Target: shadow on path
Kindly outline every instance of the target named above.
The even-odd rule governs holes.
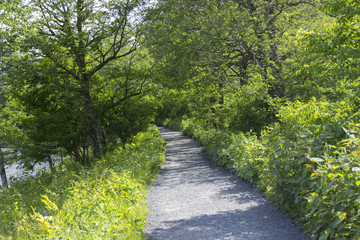
[[[169,221],[165,221],[165,224],[170,226],[166,228],[162,227],[153,229],[152,233],[148,236],[147,240],[170,239],[194,239],[198,240],[225,239],[246,239],[250,240],[269,239],[275,239],[282,240],[286,239],[291,240],[304,239],[298,232],[287,233],[277,229],[287,228],[287,222],[280,226],[277,221],[271,222],[270,218],[262,213],[263,207],[255,207],[244,211],[238,210],[223,212],[211,215],[204,214],[193,218]]]

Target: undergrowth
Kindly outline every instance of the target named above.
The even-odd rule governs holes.
[[[0,239],[16,240],[35,239],[144,239],[143,230],[148,212],[146,205],[146,188],[156,176],[165,157],[165,141],[160,137],[157,128],[153,125],[147,132],[139,133],[130,144],[116,149],[99,162],[91,169],[84,169],[80,166],[75,166],[73,162],[66,162],[57,166],[55,173],[45,172],[34,177],[28,177],[12,181],[11,188],[5,189],[0,195]]]

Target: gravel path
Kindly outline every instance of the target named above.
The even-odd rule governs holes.
[[[208,158],[201,144],[195,140],[184,137],[181,133],[164,128],[159,128],[161,133],[167,144],[166,160],[156,181],[148,191],[150,215],[147,220],[147,226],[145,230],[148,240],[201,240],[224,239],[252,239],[257,240],[266,239],[283,240],[287,239],[291,240],[304,239],[304,234],[298,227],[294,226],[288,218],[267,201],[259,191],[222,168],[215,166]]]

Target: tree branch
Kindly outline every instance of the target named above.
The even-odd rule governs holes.
[[[116,55],[109,57],[106,59],[101,63],[95,67],[90,71],[86,74],[90,77],[94,75],[94,74],[100,70],[107,64],[111,61],[118,59],[119,59],[126,56],[130,54],[136,50],[136,45],[135,47],[131,49],[127,52],[121,55]]]

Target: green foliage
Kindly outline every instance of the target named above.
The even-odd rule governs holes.
[[[144,131],[148,128],[149,124],[153,122],[155,117],[156,112],[157,104],[153,98],[146,96],[135,98],[129,100],[125,103],[118,107],[110,111],[108,115],[103,119],[105,132],[108,139],[109,144],[116,147],[118,143],[119,138],[123,144],[129,141],[139,132]]]
[[[358,69],[360,54],[360,47],[359,43],[360,37],[359,13],[358,2],[349,0],[339,1],[322,1],[318,7],[322,15],[326,14],[326,17],[318,23],[327,23],[315,28],[307,28],[299,29],[296,40],[298,47],[297,57],[291,59],[292,64],[288,69],[292,69],[288,75],[289,81],[293,83],[293,87],[290,88],[294,99],[302,99],[303,93],[308,100],[310,96],[314,96],[332,101],[337,100],[341,100],[359,92],[359,87],[358,80],[360,76]]]
[[[60,239],[109,239],[143,239],[142,231],[145,224],[145,218],[148,212],[146,205],[146,188],[156,176],[165,157],[165,144],[154,125],[148,131],[137,134],[133,141],[108,153],[106,157],[100,161],[98,166],[92,169],[86,169],[69,161],[56,165],[56,173],[46,172],[35,177],[13,180],[10,188],[0,193],[0,238],[5,239]]]
[[[186,116],[190,114],[189,105],[189,95],[186,94],[186,91],[178,91],[170,89],[167,89],[163,90],[163,88],[159,95],[159,101],[161,104],[157,112],[157,119],[164,120],[168,118],[173,118],[171,119],[180,118],[183,116]]]
[[[282,209],[302,223],[313,239],[359,239],[359,188],[360,184],[359,163],[359,127],[356,123],[359,119],[357,109],[345,102],[332,104],[313,99],[307,103],[297,102],[282,104],[277,104],[279,108],[279,123],[274,124],[269,129],[262,131],[259,137],[251,133],[235,133],[211,129],[203,122],[192,119],[184,120],[176,125],[188,135],[197,138],[204,145],[212,160],[229,169],[237,175],[261,189],[267,194],[268,198],[277,204]],[[165,121],[167,125],[171,126],[170,121]]]
[[[319,57],[316,53],[310,54],[303,49],[307,48],[301,44],[301,32],[313,30],[317,28],[324,29],[329,25],[328,17],[311,4],[299,1],[250,1],[246,2],[230,0],[222,1],[213,0],[192,2],[179,0],[159,1],[155,8],[150,10],[147,15],[148,22],[145,27],[145,39],[150,53],[159,63],[158,71],[162,85],[170,90],[164,90],[163,111],[159,113],[159,118],[194,118],[203,120],[218,129],[226,129],[234,131],[253,131],[259,134],[264,127],[274,121],[276,110],[270,101],[277,98],[309,100],[312,96],[320,97],[325,94],[330,97],[339,99],[344,96],[341,84],[337,84],[331,79],[332,73],[338,73],[338,67],[326,72],[331,63],[321,64],[315,60]]]
[[[159,135],[157,128],[153,124],[147,132],[143,132],[136,135],[133,140],[122,147],[120,146],[114,151],[108,154],[103,164],[106,167],[110,167],[117,171],[130,171],[130,176],[145,185],[149,185],[160,170],[160,166],[164,160],[165,142]]]
[[[46,207],[47,211],[47,216],[36,212],[27,218],[22,219],[21,225],[18,229],[15,235],[17,239],[56,239],[60,238],[65,239],[140,239],[142,230],[145,224],[145,217],[147,213],[144,200],[145,191],[144,187],[138,184],[126,174],[118,174],[111,170],[90,172],[83,176],[81,181],[75,183],[68,190],[68,195],[66,200],[60,209],[47,195],[43,195],[42,201]]]
[[[355,126],[349,133],[348,138],[344,140],[339,148],[331,147],[328,148],[323,158],[311,158],[310,162],[307,166],[312,172],[310,177],[311,183],[311,191],[306,197],[307,202],[306,209],[308,210],[306,216],[307,222],[305,225],[312,232],[316,232],[319,239],[356,239],[360,238],[360,224],[359,213],[360,209],[359,200],[360,194],[359,189],[360,183],[359,154],[359,126]]]
[[[151,68],[152,62],[145,50],[136,51],[139,44],[138,24],[131,23],[130,19],[138,18],[137,9],[144,5],[144,1],[62,1],[7,1],[0,11],[0,17],[4,20],[0,27],[0,36],[4,54],[0,61],[1,67],[0,82],[7,85],[6,97],[18,102],[27,119],[22,122],[23,133],[28,142],[19,144],[24,155],[27,151],[37,161],[42,161],[59,149],[65,150],[68,155],[74,156],[76,161],[85,164],[92,157],[98,159],[107,152],[107,145],[116,137],[122,137],[125,142],[139,131],[146,128],[152,117],[151,111],[145,111],[142,119],[134,108],[145,108],[140,102],[145,102],[145,98],[135,99],[145,91],[145,82],[151,78]],[[132,128],[125,122],[138,119]],[[124,113],[121,118],[115,114],[119,112]],[[117,125],[116,134],[111,130]],[[92,150],[93,156],[87,154]],[[128,106],[132,102],[136,106]],[[133,115],[128,111],[136,111]]]
[[[266,87],[261,84],[251,84],[243,87],[239,90],[235,92],[229,92],[226,96],[224,106],[222,106],[220,118],[224,120],[224,127],[230,131],[236,132],[241,131],[245,132],[252,131],[259,134],[263,128],[269,124],[273,121],[274,111],[271,106],[266,95]]]
[[[187,90],[177,90],[171,89],[163,90],[161,97],[161,107],[159,107],[157,118],[163,120],[167,118],[178,119],[194,118],[207,124],[214,126],[219,129],[227,129],[233,131],[253,131],[259,134],[263,128],[273,121],[274,109],[269,102],[266,92],[267,87],[261,84],[254,84],[244,86],[234,91],[234,86],[227,86],[221,89],[210,89],[209,91],[210,86],[198,86],[194,88],[187,88]]]

